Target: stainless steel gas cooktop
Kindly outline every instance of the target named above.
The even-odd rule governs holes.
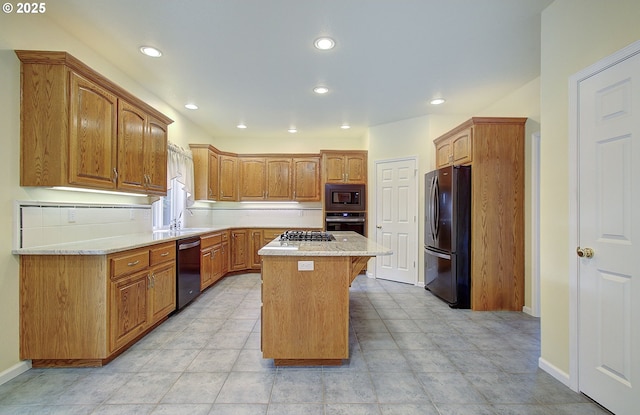
[[[334,236],[326,232],[320,231],[309,231],[293,230],[289,230],[284,233],[280,235],[279,240],[282,241],[331,241],[336,240]]]

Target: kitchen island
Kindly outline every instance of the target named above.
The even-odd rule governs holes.
[[[262,261],[262,350],[264,358],[272,358],[276,366],[307,365],[340,365],[344,359],[349,358],[349,288],[353,280],[366,266],[369,259],[379,255],[391,255],[393,252],[354,232],[330,232],[336,240],[326,241],[283,241],[276,238],[258,251]]]

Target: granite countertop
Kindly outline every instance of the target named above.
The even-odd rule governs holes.
[[[393,251],[377,244],[374,240],[365,237],[355,232],[329,232],[335,237],[335,241],[328,241],[324,242],[314,241],[281,241],[277,238],[270,242],[259,250],[258,254],[264,256],[374,256],[391,255]]]
[[[164,242],[168,242],[218,231],[229,229],[229,227],[212,227],[210,228],[188,228],[175,231],[164,230],[97,239],[79,241],[67,243],[26,248],[14,249],[11,253],[21,255],[105,255]]]

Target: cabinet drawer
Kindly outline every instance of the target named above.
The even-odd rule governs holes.
[[[222,234],[220,233],[212,233],[214,234],[209,234],[202,236],[201,237],[201,249],[203,249],[214,245],[219,244],[222,242]]]
[[[127,253],[119,254],[111,258],[111,275],[113,279],[141,270],[146,269],[149,265],[149,253],[148,249],[132,251]]]
[[[223,231],[222,233],[221,231],[221,235],[222,241],[228,241],[229,237],[229,231]]]
[[[166,262],[175,261],[176,253],[176,248],[175,243],[169,243],[165,244],[159,245],[150,248],[149,253],[150,262],[150,266],[154,266]]]

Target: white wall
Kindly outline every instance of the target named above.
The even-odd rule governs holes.
[[[614,2],[598,0],[555,0],[542,14],[541,100],[541,291],[542,359],[549,365],[556,368],[561,376],[569,377],[569,261],[575,259],[574,248],[569,247],[569,198],[575,196],[569,194],[567,163],[569,159],[568,136],[568,80],[571,75],[632,43],[640,38],[640,26],[637,21],[640,14],[640,3],[636,0],[618,0]]]

